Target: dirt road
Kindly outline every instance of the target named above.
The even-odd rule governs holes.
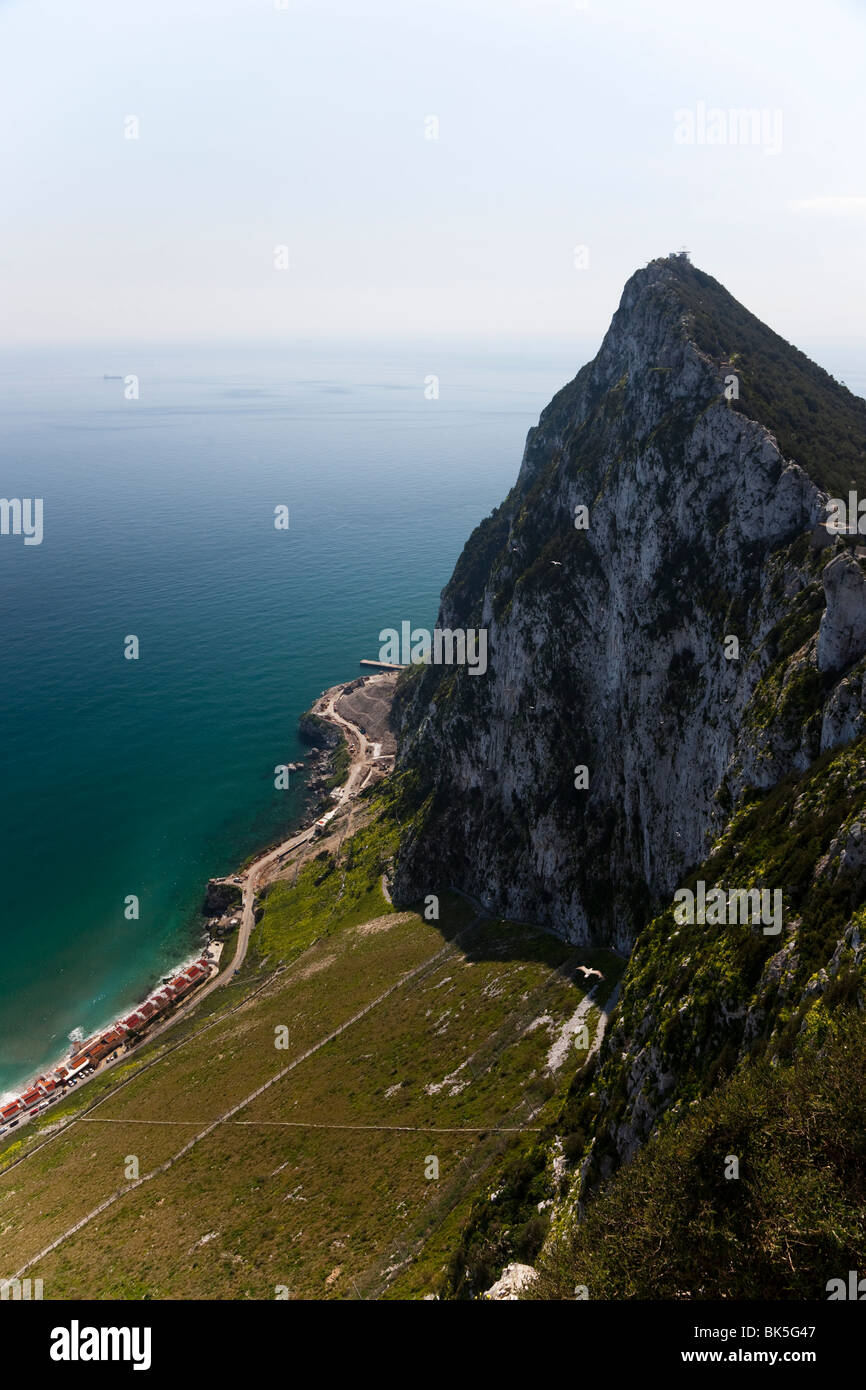
[[[242,874],[242,916],[234,955],[230,965],[199,991],[193,1003],[197,1003],[214,989],[231,979],[244,961],[255,922],[255,898],[266,872],[274,863],[312,839],[317,829],[315,824],[297,833],[253,862]],[[364,789],[381,759],[377,754],[378,745],[371,742],[359,727],[336,709],[336,703],[344,693],[345,683],[325,692],[313,705],[312,712],[341,730],[350,749],[351,761],[340,804],[340,811]],[[366,678],[365,686],[395,685],[396,677],[388,674]]]

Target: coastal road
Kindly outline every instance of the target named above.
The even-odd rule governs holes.
[[[229,965],[218,972],[169,1018],[148,1031],[142,1043],[149,1043],[194,1011],[202,1001],[216,989],[231,980],[244,961],[255,920],[255,897],[261,875],[276,859],[311,840],[315,827],[309,827],[270,851],[254,862],[242,877],[242,915],[234,955]],[[116,1060],[122,1060],[136,1049],[131,1049]],[[106,1068],[94,1075],[103,1075]]]
[[[342,687],[335,692],[328,692],[322,703],[316,709],[316,713],[322,718],[340,728],[345,735],[352,755],[352,761],[344,788],[344,801],[354,797],[360,789],[358,785],[362,777],[372,765],[371,747],[365,735],[358,726],[350,722],[336,710],[336,701],[342,693]]]
[[[234,956],[228,968],[221,971],[190,1003],[196,1004],[215,988],[231,979],[244,961],[255,922],[255,899],[264,874],[274,863],[312,839],[316,829],[315,824],[297,833],[253,862],[241,876],[242,890],[242,915]],[[348,682],[331,688],[313,704],[312,711],[323,719],[339,728],[345,736],[351,756],[350,766],[339,806],[343,807],[360,793],[376,765],[376,745],[372,744],[358,726],[337,711],[336,705]],[[384,684],[381,676],[367,678],[369,683]]]
[[[234,955],[229,965],[220,970],[170,1016],[150,1029],[138,1044],[97,1068],[92,1075],[79,1082],[76,1089],[81,1091],[92,1079],[104,1077],[109,1070],[128,1061],[129,1057],[167,1031],[190,1014],[216,989],[232,980],[244,961],[255,922],[255,899],[264,874],[276,861],[312,840],[317,827],[313,824],[292,836],[254,861],[240,877],[242,888],[242,914]],[[346,735],[352,758],[342,800],[341,808],[357,796],[375,766],[371,745],[358,727],[338,713],[334,706],[348,683],[344,683],[325,693],[313,708],[323,718],[339,727]],[[22,1116],[17,1127],[19,1134],[30,1122],[30,1116]],[[234,882],[236,877],[227,877],[223,882]],[[370,681],[379,681],[380,677],[369,677]]]
[[[255,923],[255,896],[263,873],[275,862],[288,853],[311,840],[315,831],[315,825],[292,837],[254,862],[243,877],[242,902],[242,917],[234,956],[227,972],[217,977],[214,983],[230,978],[243,962],[247,951],[251,933]]]

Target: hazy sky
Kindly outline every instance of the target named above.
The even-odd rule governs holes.
[[[170,0],[0,0],[1,343],[326,337],[584,338],[602,332],[633,269],[680,246],[784,336],[801,343],[862,339],[866,317],[866,176],[864,170],[866,7],[858,0],[730,0],[722,6],[698,0],[337,0]],[[766,112],[756,143],[730,143],[730,108]],[[288,247],[289,270],[274,268],[276,246]],[[130,115],[139,121],[138,139],[125,138]],[[579,245],[589,266],[575,268]]]

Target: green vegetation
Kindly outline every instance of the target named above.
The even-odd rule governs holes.
[[[368,920],[373,915],[393,910],[382,897],[380,882],[385,863],[375,855],[361,865],[347,857],[337,858],[323,851],[322,857],[303,867],[294,884],[279,882],[272,885],[261,900],[265,910],[256,938],[256,948],[260,956],[283,961],[292,960],[316,940],[344,927]],[[372,876],[366,872],[367,867],[373,870]]]
[[[367,823],[334,853],[323,850],[295,876],[272,883],[259,898],[264,911],[251,946],[261,960],[289,962],[318,938],[393,910],[383,897],[380,883],[395,853],[406,814],[395,786],[386,784],[375,791],[370,799]]]
[[[455,626],[470,626],[473,613],[480,602],[488,577],[491,565],[506,543],[509,530],[508,498],[491,515],[479,524],[472,533],[458,560],[451,580],[448,586],[448,596],[456,614]]]
[[[846,496],[850,487],[866,490],[866,403],[740,305],[720,283],[682,258],[674,257],[664,262],[676,268],[678,293],[690,314],[690,331],[698,347],[720,365],[727,362],[740,379],[740,397],[731,406],[766,426],[775,436],[782,454],[797,461],[814,481],[834,496]]]
[[[585,1285],[591,1299],[665,1298],[826,1299],[826,1281],[866,1265],[866,1036],[862,1016],[845,1011],[823,1047],[800,1055],[792,1066],[748,1066],[676,1124],[666,1127],[593,1198],[581,1223],[572,1223],[540,1261],[540,1278],[529,1298],[573,1298],[576,1285]],[[739,1177],[728,1177],[731,1156],[738,1159]]]
[[[543,1142],[525,1143],[511,1148],[500,1169],[496,1189],[483,1199],[477,1199],[449,1264],[443,1291],[451,1298],[473,1298],[497,1281],[505,1265],[514,1262],[533,1264],[549,1231],[549,1216],[545,1208],[550,1206],[553,1193],[549,1146]]]
[[[558,1158],[564,1162],[564,1176],[573,1179],[591,1132],[585,1126],[587,1118],[597,1111],[596,1093],[589,1090],[597,1063],[594,1058],[576,1069],[564,1094],[558,1092],[546,1111],[546,1122],[535,1137],[517,1139],[509,1145],[498,1171],[495,1188],[475,1198],[463,1229],[455,1237],[445,1279],[441,1287],[442,1296],[461,1299],[476,1297],[493,1283],[510,1262],[533,1264],[550,1232],[550,1219],[557,1199],[562,1197],[563,1181],[555,1176],[554,1163]],[[605,964],[605,992],[609,991],[622,973],[623,962],[606,953]],[[594,1036],[600,1015],[593,1009],[587,1020],[590,1037]]]
[[[582,998],[575,962],[606,963],[526,924],[477,921],[469,904],[442,892],[438,922],[392,909],[381,895],[381,873],[408,818],[420,814],[413,779],[396,777],[368,797],[369,820],[333,854],[325,852],[267,895],[244,971],[177,1028],[63,1104],[65,1125],[5,1145],[13,1166],[0,1174],[0,1219],[6,1264],[14,1270],[107,1200],[106,1209],[31,1268],[49,1298],[273,1298],[281,1285],[298,1297],[416,1297],[438,1289],[478,1188],[494,1181],[516,1138],[502,1127],[548,1126],[560,1109],[580,1058],[568,1054],[555,1074],[546,1071],[547,1052]],[[142,1176],[168,1165],[142,1186],[125,1192],[128,1155],[137,1155]],[[438,1161],[439,1177],[426,1175],[431,1154]]]
[[[682,885],[693,889],[697,880],[730,888],[765,887],[782,890],[783,927],[781,935],[764,935],[759,925],[677,924],[669,907],[641,931],[626,969],[620,1003],[604,1049],[593,1103],[585,1094],[576,1101],[575,1124],[592,1144],[588,1188],[620,1161],[619,1136],[631,1124],[635,1143],[647,1139],[660,1116],[679,1117],[748,1061],[789,1059],[806,1038],[819,1038],[830,1025],[836,1008],[866,998],[866,970],[844,943],[848,932],[864,928],[866,889],[859,871],[839,872],[840,854],[850,828],[866,815],[866,739],[820,758],[803,778],[789,777],[766,794],[753,793],[736,813],[711,855]],[[650,1053],[652,1067],[639,1065]]]
[[[332,772],[326,781],[325,786],[329,792],[340,786],[346,781],[351,766],[352,758],[351,751],[345,738],[341,735],[340,742],[332,756]]]
[[[834,680],[832,674],[818,672],[813,649],[808,646],[816,636],[825,605],[822,583],[817,581],[802,590],[787,603],[785,615],[770,632],[763,643],[763,652],[769,655],[770,665],[756,686],[746,714],[747,723],[757,729],[774,729],[792,739],[800,740],[807,735],[810,721],[819,720],[825,698]]]
[[[391,724],[394,729],[400,729],[406,711],[418,689],[419,684],[427,668],[426,664],[418,663],[406,667],[398,676],[395,687],[391,710]]]

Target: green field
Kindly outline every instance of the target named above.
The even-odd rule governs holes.
[[[66,1127],[59,1131],[57,1114],[0,1154],[0,1230],[6,1278],[21,1270],[43,1279],[45,1298],[423,1297],[438,1290],[474,1197],[491,1186],[505,1157],[553,1119],[585,1054],[569,1047],[554,1072],[547,1068],[548,1052],[583,997],[578,963],[602,970],[598,998],[607,998],[622,964],[609,953],[581,951],[528,925],[479,919],[467,902],[443,894],[438,922],[392,908],[381,893],[381,871],[390,833],[375,819],[333,857],[319,858],[268,895],[248,960],[239,978],[139,1056],[65,1103]]]

